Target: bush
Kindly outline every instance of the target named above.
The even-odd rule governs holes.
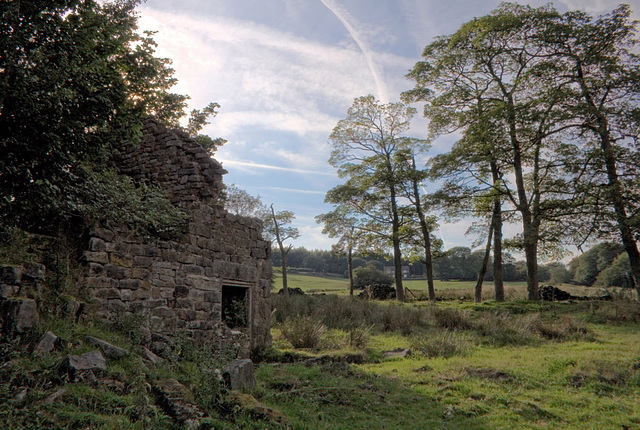
[[[358,289],[362,289],[366,287],[370,287],[379,286],[388,287],[394,284],[394,280],[392,276],[372,266],[358,267],[354,272],[354,288]]]

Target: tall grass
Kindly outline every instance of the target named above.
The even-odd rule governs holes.
[[[559,341],[581,340],[592,341],[596,337],[583,320],[567,316],[544,316],[536,306],[524,309],[518,307],[489,311],[485,309],[466,310],[439,304],[432,304],[419,306],[381,302],[329,295],[321,296],[278,295],[273,297],[273,314],[274,326],[279,326],[285,338],[296,348],[317,348],[324,332],[320,327],[342,331],[351,339],[338,341],[335,332],[326,345],[345,344],[350,347],[362,348],[367,344],[369,334],[394,332],[404,336],[411,336],[416,348],[426,351],[432,351],[440,347],[446,351],[462,331],[467,333],[465,343],[472,339],[477,343],[499,346],[508,345],[522,345],[546,340]],[[425,355],[431,356],[433,352],[426,352]]]

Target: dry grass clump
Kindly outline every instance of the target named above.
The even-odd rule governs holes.
[[[325,325],[320,321],[309,316],[297,316],[288,320],[282,324],[281,329],[282,336],[291,343],[294,348],[316,348],[318,345],[323,334],[325,333],[326,329]]]
[[[411,340],[411,348],[414,353],[430,358],[438,357],[447,358],[458,355],[466,355],[470,350],[471,343],[468,337],[453,330],[447,329],[436,334],[429,336],[413,337]]]
[[[341,297],[335,295],[317,296],[292,296],[274,295],[272,298],[274,322],[281,324],[297,316],[309,316],[320,321],[328,328],[343,330],[349,332],[363,325],[379,331],[393,332],[397,331],[407,335],[420,328],[428,327],[428,315],[422,310],[411,306],[383,303],[355,298]]]
[[[435,306],[429,307],[429,312],[433,321],[436,326],[450,330],[468,330],[473,328],[473,324],[468,313],[464,311],[452,308]]]
[[[538,315],[514,315],[502,312],[495,313],[484,313],[475,323],[475,329],[478,334],[489,343],[497,346],[512,345],[522,345],[531,341],[533,334],[531,328],[531,320]]]

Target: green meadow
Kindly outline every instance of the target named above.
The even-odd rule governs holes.
[[[321,429],[640,429],[640,307],[637,301],[618,296],[614,301],[578,301],[574,303],[543,303],[522,301],[524,285],[508,285],[512,298],[504,303],[487,302],[475,304],[463,298],[475,284],[460,282],[440,282],[435,285],[439,296],[447,299],[434,304],[419,300],[408,303],[368,301],[348,298],[348,285],[345,279],[293,274],[288,286],[301,288],[309,294],[302,296],[275,296],[272,333],[274,341],[273,356],[298,357],[290,364],[277,360],[260,364],[257,369],[258,386],[250,393],[262,404],[278,412],[290,428]],[[405,285],[418,294],[426,290],[425,281],[411,281]],[[409,356],[387,356],[384,351],[410,349]],[[574,294],[595,293],[580,287],[563,286]],[[489,294],[493,285],[488,282],[484,287]]]

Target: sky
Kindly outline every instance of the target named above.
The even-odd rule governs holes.
[[[201,109],[213,101],[221,105],[218,115],[203,129],[203,133],[228,140],[214,156],[229,172],[224,178],[225,184],[233,184],[278,210],[290,210],[297,216],[293,223],[302,235],[291,244],[309,249],[329,249],[334,240],[322,235],[322,226],[315,223],[315,215],[332,211],[332,206],[324,203],[325,192],[342,182],[328,162],[331,149],[328,137],[339,120],[344,118],[355,98],[370,94],[383,102],[397,102],[402,92],[414,86],[404,76],[420,58],[423,48],[437,36],[451,34],[470,19],[488,14],[500,4],[493,0],[148,0],[139,7],[139,30],[154,30],[158,56],[171,59],[178,83],[173,91],[191,96],[188,109]],[[473,238],[465,235],[470,219],[454,222],[440,221],[439,235],[447,249],[456,246],[470,246]],[[559,0],[553,4],[560,11],[581,9],[595,16],[609,12],[619,4],[614,0]],[[411,137],[426,138],[428,122],[418,114],[412,123]],[[433,142],[430,154],[443,153],[454,142],[455,136],[444,136]],[[635,19],[640,19],[640,0],[630,0]],[[519,2],[541,7],[548,1],[536,1]],[[519,232],[518,225],[506,229],[506,236]]]

